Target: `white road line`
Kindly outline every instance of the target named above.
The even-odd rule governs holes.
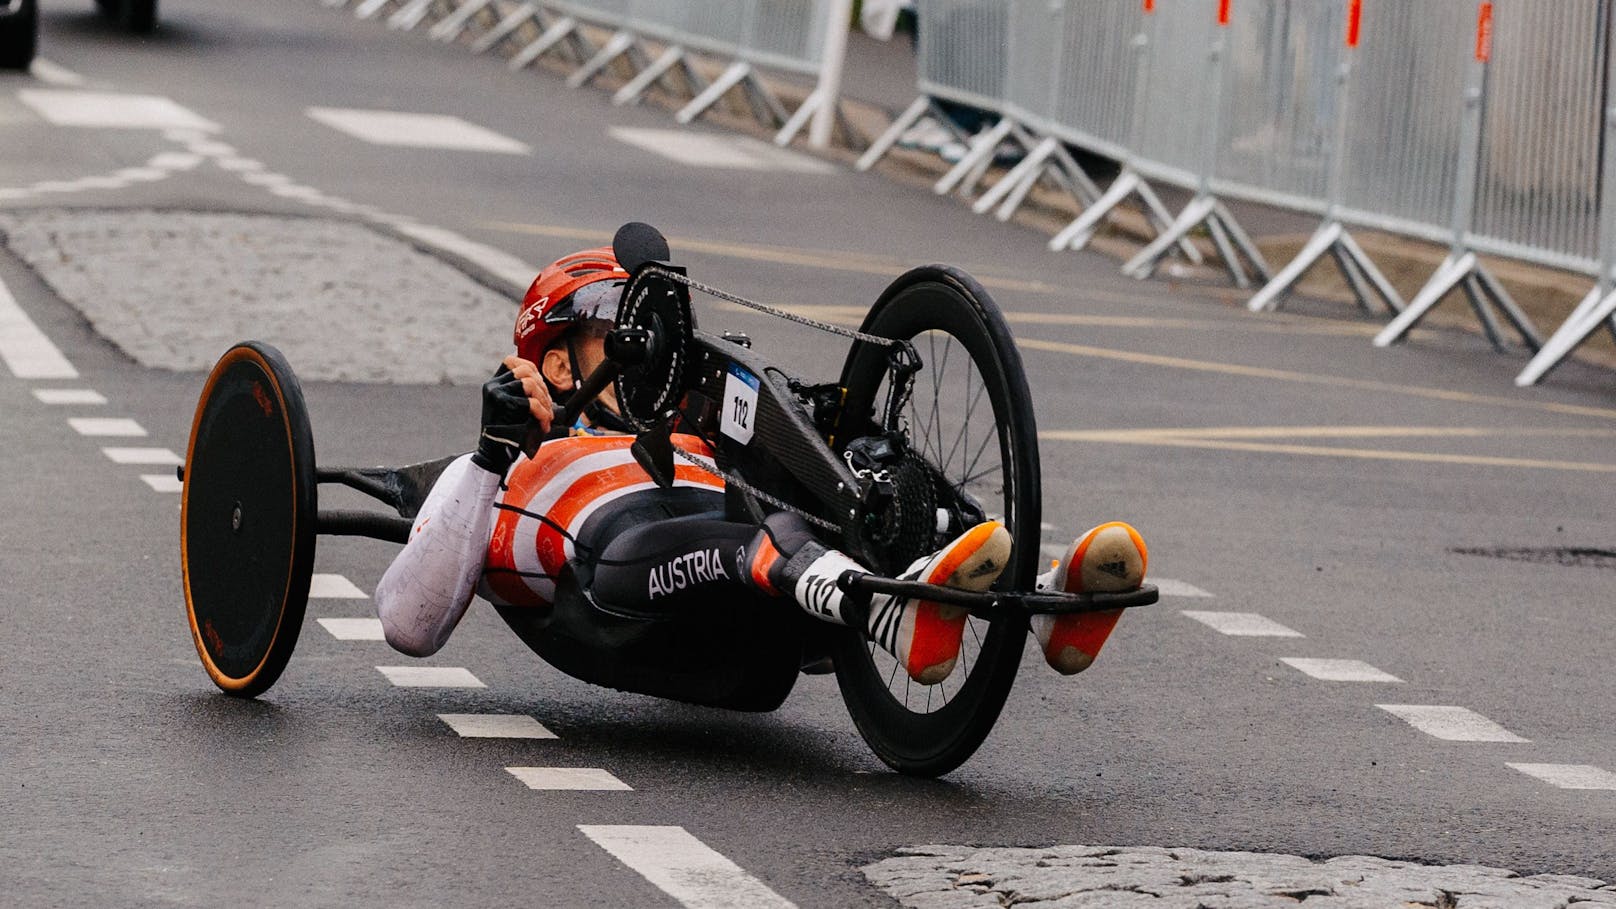
[[[1535,763],[1510,763],[1506,766],[1563,789],[1584,790],[1616,790],[1616,774],[1595,766]]]
[[[1305,636],[1300,633],[1258,614],[1252,613],[1203,611],[1184,610],[1182,614],[1206,625],[1223,634],[1231,636],[1254,636],[1300,638]]]
[[[95,437],[143,437],[147,435],[147,431],[134,420],[127,418],[82,417],[67,419],[70,426],[81,435]]]
[[[52,124],[62,126],[97,128],[169,129],[217,130],[217,126],[168,98],[159,96],[60,89],[23,89],[18,92],[18,98]]]
[[[388,219],[382,216],[381,221],[400,233],[465,259],[515,287],[524,287],[531,282],[536,270],[533,266],[506,252],[472,240],[446,229]]]
[[[177,455],[168,449],[152,447],[104,447],[101,452],[114,463],[129,465],[180,465],[184,461]]]
[[[747,137],[729,136],[682,129],[677,130],[611,127],[608,133],[616,140],[659,155],[684,165],[697,167],[762,171],[786,171],[811,174],[835,174],[838,168],[827,162]]]
[[[1346,659],[1281,658],[1279,661],[1290,666],[1313,678],[1327,681],[1401,683],[1403,680],[1362,661]]]
[[[309,597],[327,599],[367,599],[368,595],[341,574],[322,574],[318,573],[311,576]]]
[[[553,739],[558,737],[532,717],[524,714],[438,714],[438,718],[452,728],[460,737],[475,738]]]
[[[1161,595],[1196,598],[1213,598],[1213,594],[1184,581],[1167,578],[1151,577],[1147,576],[1146,581],[1156,585]]]
[[[33,394],[36,399],[43,403],[51,405],[103,405],[107,404],[107,399],[98,392],[90,389],[34,389]]]
[[[164,152],[153,156],[147,163],[148,167],[172,171],[182,171],[195,169],[205,160],[203,156],[197,154],[180,152]]]
[[[38,80],[47,84],[60,87],[75,87],[83,85],[86,81],[84,77],[62,66],[44,58],[36,56],[30,67],[30,73]]]
[[[323,617],[315,620],[337,640],[352,641],[381,641],[386,639],[380,620],[375,618],[355,617]]]
[[[531,153],[530,147],[521,142],[454,116],[390,111],[310,107],[305,113],[314,120],[353,137],[373,144],[389,146],[526,155]]]
[[[1449,741],[1523,743],[1531,741],[1511,732],[1487,718],[1464,707],[1427,705],[1398,705],[1378,704],[1378,708],[1393,714],[1415,728],[1435,738]]]
[[[380,666],[375,667],[397,687],[468,688],[485,688],[486,686],[469,671],[461,667],[399,666]]]
[[[18,305],[7,287],[0,281],[0,358],[15,377],[21,379],[77,379],[79,373]]]
[[[794,905],[680,826],[606,826],[580,825],[578,829],[625,865],[689,909],[794,909]]]
[[[520,767],[513,766],[504,768],[532,790],[621,791],[632,791],[632,788],[604,769],[575,767]]]
[[[172,473],[164,474],[143,474],[139,478],[156,492],[165,493],[178,493],[182,491],[183,485],[176,475]]]

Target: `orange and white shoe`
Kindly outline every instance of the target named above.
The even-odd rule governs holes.
[[[1138,588],[1143,583],[1148,557],[1146,544],[1133,527],[1123,522],[1111,522],[1096,527],[1078,537],[1052,571],[1039,579],[1039,588],[1069,592],[1124,592]],[[1036,615],[1031,618],[1032,629],[1050,666],[1065,676],[1081,672],[1092,664],[1120,618],[1122,609],[1103,612],[1066,615]]]
[[[937,684],[949,676],[957,663],[969,610],[928,601],[878,595],[872,598],[868,630],[873,640],[896,657],[912,680],[925,685]],[[974,527],[936,553],[915,561],[900,578],[974,591],[986,591],[1006,568],[1012,547],[1011,535],[999,521],[988,521]]]

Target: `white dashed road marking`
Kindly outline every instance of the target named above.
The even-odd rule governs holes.
[[[312,107],[307,110],[308,116],[325,125],[358,139],[374,144],[391,146],[485,152],[523,155],[532,153],[526,144],[454,116],[374,110],[361,110]]]
[[[341,574],[317,574],[311,576],[309,598],[345,599],[364,599],[368,598],[364,592]]]
[[[438,714],[439,719],[451,727],[460,737],[474,738],[557,739],[556,735],[530,716],[522,714]]]
[[[397,687],[472,688],[484,688],[487,687],[468,670],[458,667],[392,666],[380,666],[375,667]]]
[[[1491,720],[1464,707],[1427,705],[1395,705],[1381,704],[1376,706],[1398,717],[1420,731],[1435,738],[1450,741],[1514,743],[1525,743],[1530,741],[1511,732]]]
[[[473,241],[449,230],[412,223],[394,221],[382,216],[382,221],[400,233],[465,259],[482,268],[516,287],[531,283],[535,268],[518,258],[501,250]]]
[[[18,92],[19,99],[54,125],[97,128],[171,129],[216,130],[218,126],[166,97],[147,95],[56,89],[25,89]]]
[[[386,640],[380,620],[375,618],[354,617],[324,618],[315,620],[337,640],[379,641]]]
[[[1156,585],[1162,596],[1172,596],[1198,598],[1211,598],[1215,595],[1184,581],[1167,578],[1158,578],[1146,577],[1147,581]]]
[[[72,428],[81,435],[95,437],[143,437],[147,435],[146,431],[137,421],[126,418],[111,418],[88,417],[84,418],[69,418],[68,421]]]
[[[1326,681],[1399,683],[1403,680],[1362,661],[1346,659],[1283,658],[1279,660],[1313,678]]]
[[[0,283],[0,359],[16,378],[23,379],[77,379],[78,372],[19,306],[4,283]]]
[[[1304,635],[1258,614],[1249,613],[1202,611],[1185,610],[1182,614],[1206,625],[1223,634],[1233,636],[1246,636],[1300,638]]]
[[[1535,763],[1511,763],[1506,766],[1563,789],[1584,790],[1616,790],[1616,774],[1595,766]]]
[[[184,461],[177,455],[168,449],[151,447],[107,447],[102,449],[103,454],[115,463],[130,465],[180,465]]]
[[[62,87],[75,87],[83,85],[86,81],[83,76],[42,57],[35,57],[30,67],[30,74],[40,81],[50,85]]]
[[[35,398],[43,403],[51,405],[103,405],[107,403],[107,399],[99,393],[90,389],[35,389],[33,393]]]
[[[764,171],[784,171],[811,174],[835,174],[838,168],[827,162],[747,137],[719,135],[682,129],[669,130],[620,127],[611,127],[609,133],[614,139],[689,166]]]
[[[632,788],[604,769],[573,767],[560,768],[552,767],[505,767],[507,771],[533,790],[620,791],[632,791]]]
[[[683,905],[695,909],[794,909],[794,905],[681,827],[673,826],[600,826],[580,825],[578,829],[625,865]]]
[[[172,473],[164,474],[144,474],[139,478],[155,491],[162,493],[178,493],[182,491],[183,485],[176,475]]]

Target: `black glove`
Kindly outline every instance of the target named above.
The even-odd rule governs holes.
[[[503,476],[517,458],[529,430],[536,425],[522,383],[508,367],[503,367],[483,386],[482,395],[481,433],[478,447],[472,458],[474,463],[491,472]]]

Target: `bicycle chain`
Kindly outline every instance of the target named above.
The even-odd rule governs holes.
[[[643,271],[652,272],[671,281],[716,298],[760,312],[848,338],[890,349],[902,346],[906,342],[870,334],[820,321],[761,303],[756,302],[697,281],[685,275],[651,265],[643,267]]]
[[[846,531],[839,525],[790,504],[749,484],[743,480],[719,468],[715,463],[709,462],[675,445],[672,450],[676,456],[709,474],[725,481],[726,485],[731,484],[761,501],[778,509],[790,512],[822,529],[845,535]]]

